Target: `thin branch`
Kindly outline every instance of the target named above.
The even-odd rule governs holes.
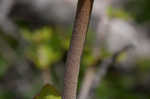
[[[86,70],[85,74],[82,85],[80,91],[79,96],[78,94],[78,99],[87,99],[87,97],[89,93],[90,89],[94,79],[95,73],[95,68],[91,67],[90,67]]]
[[[83,49],[86,36],[86,35],[88,28],[90,18],[93,4],[94,0],[78,0],[78,4],[77,8],[76,17],[74,24],[72,35],[72,37],[70,47],[67,58],[65,71],[64,80],[64,89],[62,98],[65,99],[76,99],[76,93],[78,77],[80,65],[80,61]]]
[[[90,69],[89,67],[85,74],[85,78],[84,78],[83,82],[79,96],[79,98],[77,99],[96,99],[92,97],[94,97],[95,90],[98,86],[99,84],[100,86],[101,81],[106,74],[108,70],[109,66],[112,66],[110,65],[115,64],[117,58],[122,52],[126,52],[127,51],[134,46],[131,45],[128,45],[126,46],[117,52],[115,53],[110,57],[104,60],[103,61],[101,64],[100,63],[97,69],[96,66],[90,66]]]

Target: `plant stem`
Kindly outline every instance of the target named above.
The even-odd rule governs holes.
[[[80,61],[83,49],[86,36],[86,35],[88,28],[90,18],[93,4],[94,0],[78,0],[78,4],[77,8],[76,17],[74,22],[74,26],[73,29],[71,42],[70,47],[68,53],[65,70],[64,79],[64,87],[63,94],[62,98],[65,99],[76,99],[76,94],[78,78],[79,71],[80,65]]]

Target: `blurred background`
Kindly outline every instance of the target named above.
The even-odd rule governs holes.
[[[50,83],[52,85],[62,94],[63,83],[64,65],[66,60],[66,56],[69,45],[76,8],[77,0],[0,0],[0,99],[32,99],[41,89],[46,83]],[[91,21],[87,37],[83,56],[82,57],[81,67],[79,76],[78,95],[79,99],[150,99],[150,33],[150,15],[149,11],[150,7],[150,0],[95,0]]]

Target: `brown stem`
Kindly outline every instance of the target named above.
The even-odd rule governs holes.
[[[94,0],[78,0],[78,4],[77,9],[76,16],[73,29],[71,42],[67,58],[65,71],[64,78],[64,86],[63,95],[63,99],[76,99],[76,95],[77,83],[79,71],[80,64],[80,60],[82,53],[86,36],[86,35],[88,28],[90,18],[93,4]]]
[[[85,73],[85,77],[84,77],[80,91],[78,99],[88,99],[88,95],[92,84],[94,79],[95,73],[95,68],[96,67],[92,66],[88,68]]]
[[[42,69],[42,77],[45,85],[46,84],[52,84],[51,75],[49,68],[44,68],[46,69]]]

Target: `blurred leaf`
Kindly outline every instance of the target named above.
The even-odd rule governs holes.
[[[128,3],[125,4],[126,10],[130,13],[132,13],[130,14],[134,17],[135,21],[139,22],[137,23],[142,23],[149,22],[150,20],[150,15],[149,11],[150,7],[150,0],[128,0]]]
[[[150,68],[150,58],[141,58],[139,59],[138,59],[136,63],[140,71],[147,72],[145,71],[149,72]]]
[[[37,96],[36,95],[34,99],[61,99],[61,97],[57,90],[52,86],[52,85],[48,84],[44,86],[39,94]]]
[[[28,46],[28,50],[26,55],[28,55],[28,56],[36,65],[37,66],[41,69],[43,69],[47,68],[57,61],[61,58],[63,52],[62,48],[62,44],[61,40],[60,35],[56,34],[58,33],[53,33],[52,29],[48,27],[45,27],[38,29],[32,32],[34,33],[29,32],[31,31],[26,30],[24,31],[24,35],[30,43],[30,46]]]
[[[27,41],[31,41],[32,39],[32,35],[31,31],[27,30],[29,29],[24,28],[22,29],[21,30],[21,31],[23,35],[23,36]]]
[[[50,40],[52,36],[52,29],[47,27],[44,27],[44,28],[36,30],[32,36],[32,40],[36,43],[42,43],[42,42]]]
[[[116,78],[113,77],[114,80],[113,81],[111,80],[105,80],[101,83],[99,89],[98,87],[97,94],[98,98],[95,98],[97,99],[101,98],[99,99],[150,99],[147,97],[149,96],[142,93],[138,92],[137,93],[133,91],[129,91],[133,89],[128,88],[130,89],[126,89],[120,84],[120,80],[122,79]]]
[[[53,63],[57,61],[59,57],[59,53],[55,52],[52,48],[46,45],[42,45],[38,47],[37,50],[37,57],[38,61],[37,59],[38,63],[37,61],[38,64],[37,65],[41,68],[46,68]]]
[[[61,42],[63,42],[63,45],[64,49],[68,50],[69,48],[70,40],[71,39],[67,38]]]
[[[117,57],[116,61],[119,62],[120,62],[124,61],[127,57],[127,56],[126,52],[121,52],[119,56]]]
[[[2,58],[0,56],[0,77],[4,75],[8,68],[6,61]]]
[[[90,49],[86,47],[84,51],[82,63],[86,66],[91,66],[91,65],[95,60],[95,58],[92,54],[92,53],[91,49]]]
[[[0,93],[0,99],[15,99],[16,97],[16,96],[13,92],[9,91],[8,91],[4,89],[2,90],[1,88]]]
[[[103,48],[101,48],[100,53],[101,56],[104,60],[104,58],[108,58],[108,57],[112,56],[112,52],[111,54],[107,49]]]
[[[93,44],[93,43],[95,39],[96,34],[93,30],[92,32],[92,29],[89,28],[88,31],[86,39],[88,39],[86,41],[86,45],[90,47],[91,46],[92,48]]]
[[[115,8],[109,7],[107,12],[108,12],[109,17],[114,18],[112,17],[119,18],[127,20],[131,19],[131,15],[130,17],[129,13],[125,12],[125,10]]]

